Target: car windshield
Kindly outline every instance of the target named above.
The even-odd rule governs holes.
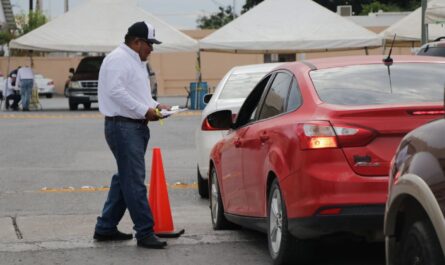
[[[94,73],[99,72],[100,67],[104,58],[105,57],[96,57],[94,58],[86,58],[82,60],[79,64],[77,68],[76,73]]]
[[[393,104],[399,104],[419,102],[439,102],[443,100],[444,87],[445,81],[445,64],[433,63],[395,63],[389,68],[383,64],[365,65],[359,65],[335,68],[316,70],[310,73],[314,86],[321,100],[327,103],[341,105],[370,105]]]
[[[265,71],[263,72],[258,72],[244,73],[234,74],[230,75],[223,88],[219,97],[219,99],[227,99],[242,98],[246,98],[247,96],[252,90],[257,83],[267,72]]]

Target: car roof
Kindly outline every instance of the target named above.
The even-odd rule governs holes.
[[[272,70],[279,66],[280,66],[284,63],[264,63],[262,64],[257,64],[238,66],[234,67],[230,70],[231,74],[251,73],[256,72],[267,72]]]
[[[321,69],[339,67],[349,66],[354,65],[377,64],[383,64],[383,59],[386,58],[386,55],[374,55],[368,56],[362,55],[364,56],[357,56],[335,57],[312,59],[303,61],[288,63],[281,66],[284,68],[293,69],[302,65],[300,64],[306,64],[308,68]],[[445,63],[445,57],[414,56],[416,55],[406,55],[404,56],[392,56],[393,60],[393,64],[400,63],[414,62],[415,63],[424,63],[428,62]]]

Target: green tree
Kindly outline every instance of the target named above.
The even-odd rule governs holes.
[[[389,12],[400,11],[401,9],[400,7],[394,4],[383,4],[378,1],[376,1],[369,4],[366,4],[362,5],[361,15],[366,15],[372,12],[377,12],[380,10],[384,11],[385,12]]]
[[[40,11],[32,11],[27,14],[22,14],[15,16],[15,20],[17,25],[17,30],[14,32],[4,33],[9,39],[7,43],[12,40],[25,34],[45,24],[48,20],[46,16]],[[37,52],[38,53],[33,53],[29,51],[21,50],[11,50],[11,55],[16,56],[32,56],[32,54],[35,56],[41,55],[43,53]],[[0,32],[0,42],[1,40],[1,34]]]
[[[2,30],[4,31],[0,31],[0,45],[8,44],[11,40],[15,38],[15,36],[12,32],[7,30]]]
[[[376,2],[378,2],[382,5],[385,5],[380,9],[384,10],[388,7],[388,11],[412,11],[419,7],[421,3],[421,0],[381,0],[377,1],[373,0],[314,0],[314,1],[328,9],[334,12],[336,12],[338,5],[351,5],[353,10],[354,14],[367,14],[363,9]]]
[[[244,4],[243,6],[243,10],[242,8],[241,14],[245,13],[246,12],[250,9],[262,2],[264,0],[246,0],[245,6]]]
[[[16,21],[18,29],[18,34],[19,36],[27,33],[45,24],[48,20],[46,16],[40,11],[32,11],[27,15],[24,14],[16,16]]]
[[[225,8],[220,6],[219,8],[219,12],[214,13],[209,16],[200,16],[197,20],[198,28],[203,29],[217,29],[221,27],[235,19],[236,17],[232,9],[232,6],[228,6]]]

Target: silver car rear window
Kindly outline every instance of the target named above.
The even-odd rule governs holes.
[[[388,68],[383,64],[361,65],[315,70],[310,73],[315,89],[321,100],[327,103],[339,105],[368,105],[399,104],[421,102],[438,102],[443,101],[445,78],[445,64],[437,63],[395,63]]]
[[[258,82],[267,72],[255,72],[251,73],[244,73],[234,74],[230,75],[225,84],[218,99],[229,99],[242,98],[246,98],[251,91],[252,91],[254,87]]]

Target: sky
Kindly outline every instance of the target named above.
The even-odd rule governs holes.
[[[235,11],[238,15],[242,7],[245,3],[245,0],[137,0],[138,6],[158,17],[178,29],[192,29],[197,28],[196,24],[196,20],[199,16],[212,14],[218,11],[218,7],[221,6],[235,5]],[[43,4],[43,11],[51,20],[64,13],[64,0],[42,0]],[[10,0],[13,6],[13,10],[15,15],[28,12],[29,8],[29,0]],[[73,8],[86,2],[92,0],[69,0],[69,9]]]

